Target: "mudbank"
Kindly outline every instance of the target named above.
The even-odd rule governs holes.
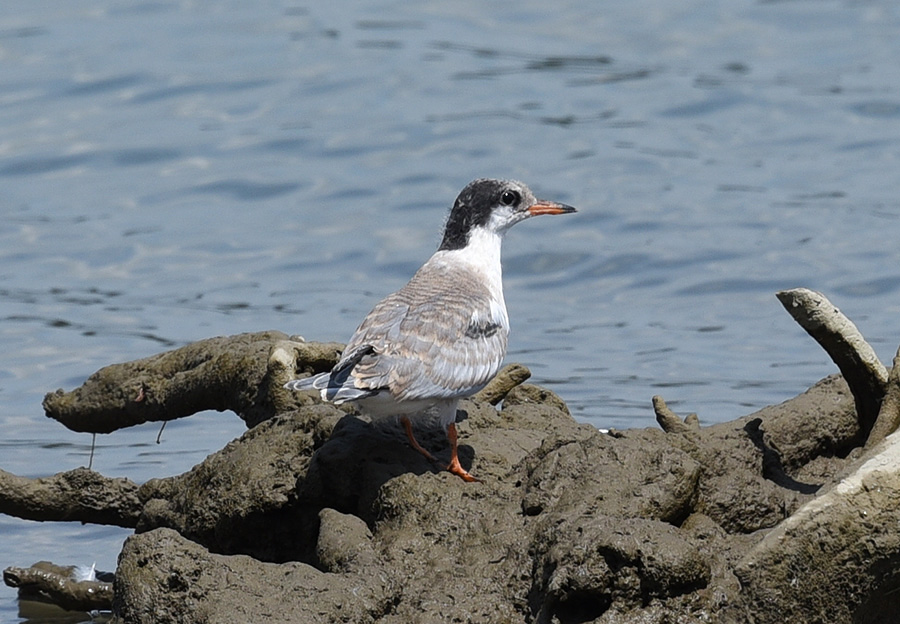
[[[845,374],[825,378],[799,397],[731,422],[702,427],[694,414],[681,419],[654,397],[659,429],[602,432],[573,420],[562,400],[548,390],[524,383],[528,371],[513,365],[459,410],[460,459],[483,482],[470,484],[434,466],[409,446],[396,423],[370,423],[353,413],[280,388],[296,371],[327,370],[341,345],[299,342],[275,331],[199,342],[159,356],[100,370],[76,391],[51,393],[44,402],[48,415],[81,431],[105,431],[147,420],[167,420],[208,408],[236,411],[252,428],[186,474],[138,485],[81,469],[34,481],[0,472],[0,511],[29,519],[81,519],[136,528],[121,552],[112,593],[113,618],[120,622],[562,622],[891,622],[900,604],[900,440],[894,432],[900,382],[871,362],[861,365],[859,344],[833,357]],[[416,437],[437,457],[449,459],[443,432],[425,425]],[[828,349],[851,333],[820,322],[809,330]],[[7,569],[8,583],[24,584],[29,569]],[[821,301],[803,309],[819,313]]]

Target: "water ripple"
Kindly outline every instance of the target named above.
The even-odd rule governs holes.
[[[136,86],[149,80],[149,75],[138,73],[130,73],[110,77],[82,80],[70,86],[64,91],[64,95],[69,96],[93,96],[112,91],[116,91]]]
[[[0,167],[0,176],[8,177],[38,175],[56,172],[72,168],[89,162],[96,157],[92,153],[61,156],[56,155],[43,157],[22,159]]]
[[[888,101],[869,101],[856,104],[850,107],[851,110],[861,116],[875,118],[895,118],[900,117],[900,103]]]
[[[838,294],[850,297],[869,297],[888,294],[900,290],[900,276],[891,276],[871,280],[852,283],[836,286],[835,290]]]
[[[226,196],[243,201],[252,201],[272,198],[291,193],[302,187],[297,183],[264,183],[245,180],[223,180],[189,187],[186,191],[192,193],[206,193]]]
[[[785,288],[785,281],[780,280],[747,279],[737,278],[700,282],[676,291],[677,296],[698,296],[715,294],[761,292],[773,292]]]
[[[273,81],[264,79],[249,79],[243,80],[213,82],[205,83],[193,83],[167,86],[162,88],[150,89],[133,95],[126,100],[131,103],[142,105],[170,99],[199,94],[213,96],[257,89],[271,85]]]

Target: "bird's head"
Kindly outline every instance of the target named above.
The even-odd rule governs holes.
[[[443,239],[439,249],[444,250],[461,249],[467,245],[471,232],[478,228],[501,235],[513,225],[530,217],[545,214],[559,214],[575,212],[575,208],[561,203],[537,199],[525,184],[513,180],[477,179],[470,183],[460,192],[449,215],[445,226]]]

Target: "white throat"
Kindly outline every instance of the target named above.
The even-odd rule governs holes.
[[[443,254],[443,261],[466,264],[475,272],[480,275],[491,294],[490,313],[490,320],[501,325],[506,332],[509,328],[509,323],[502,286],[501,246],[502,238],[500,233],[484,228],[476,228],[470,232],[468,244],[460,249],[440,251],[435,255]]]
[[[500,292],[502,297],[501,234],[480,227],[473,229],[470,233],[467,245],[463,248],[446,252],[448,259],[452,257],[454,261],[468,264],[475,270],[484,275],[492,292]]]

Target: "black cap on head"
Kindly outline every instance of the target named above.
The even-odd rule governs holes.
[[[444,250],[460,249],[466,246],[470,231],[475,227],[484,226],[488,223],[493,208],[508,198],[504,198],[504,193],[509,191],[510,183],[506,181],[493,179],[477,179],[468,184],[459,194],[445,224],[444,236],[439,249]],[[517,199],[522,200],[520,194]]]

